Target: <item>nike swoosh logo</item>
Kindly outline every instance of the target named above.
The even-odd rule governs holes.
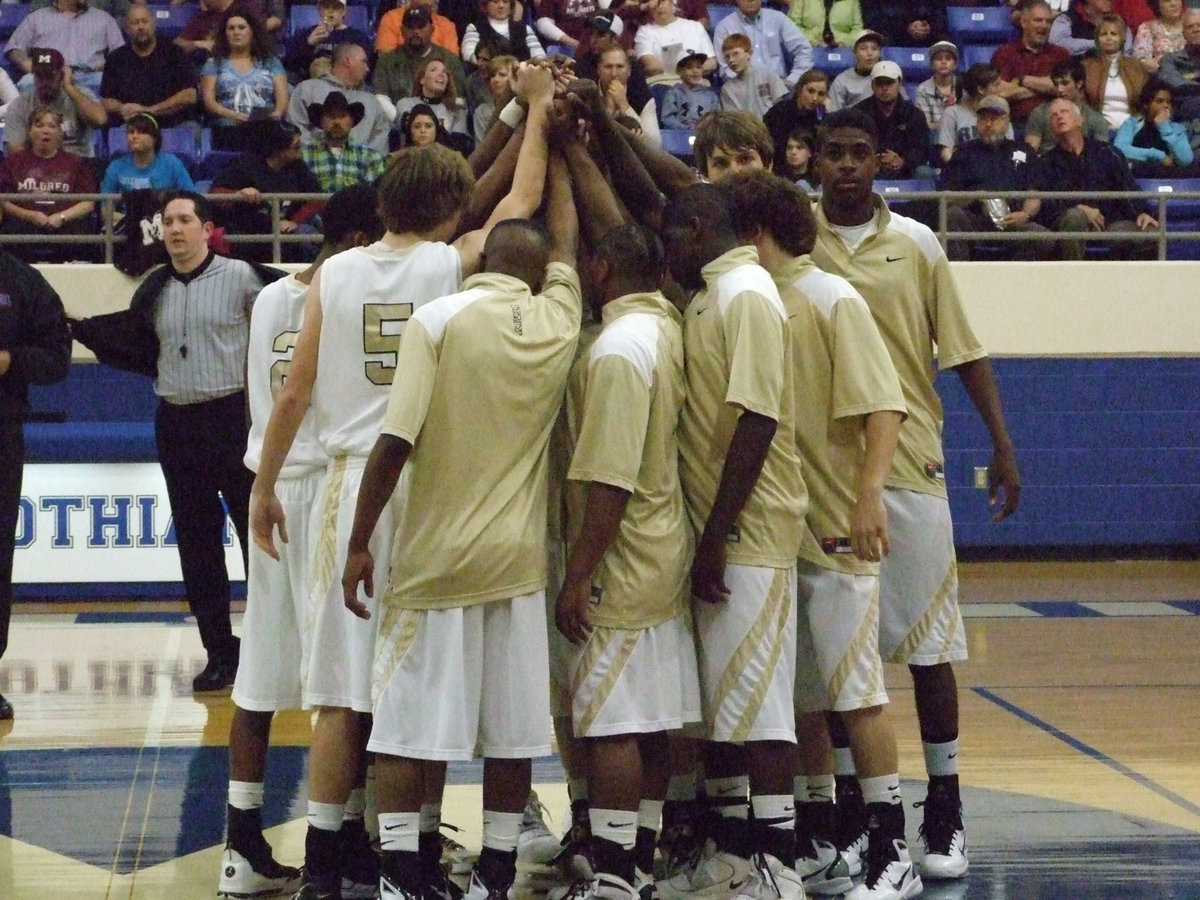
[[[384,830],[394,830],[403,826],[400,824],[393,825],[383,825]]]
[[[949,759],[953,759],[957,757],[958,753],[954,753],[948,754],[947,758]]]
[[[784,814],[785,813],[792,813],[796,810],[794,806],[788,806],[783,809]]]
[[[890,792],[898,791],[900,786],[897,784],[895,785],[890,785],[885,789]]]
[[[890,257],[885,257],[886,261],[890,263],[891,262],[899,261],[904,259],[906,257],[898,257],[894,258]]]
[[[734,882],[730,882],[729,886],[729,890],[733,891],[737,890],[744,885],[749,881],[749,877],[744,877],[739,880]]]
[[[628,827],[629,825],[636,824],[636,822],[627,822],[623,823],[615,822],[608,822],[607,827],[613,828],[617,828]]]

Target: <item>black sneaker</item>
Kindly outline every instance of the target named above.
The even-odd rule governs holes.
[[[914,803],[915,808],[924,808],[924,820],[918,830],[925,846],[925,855],[920,864],[922,875],[931,880],[957,879],[965,876],[969,867],[961,804],[956,797],[946,792],[934,791],[932,787],[925,801]]]
[[[344,823],[338,834],[338,847],[341,876],[341,889],[344,900],[372,900],[378,895],[380,870],[379,858],[371,846],[370,839],[360,819]]]
[[[290,900],[342,900],[342,896],[339,888],[322,888],[313,883],[305,882],[300,889]]]
[[[1,694],[0,695],[0,721],[10,720],[14,718],[14,710],[10,701]]]
[[[220,691],[232,687],[237,673],[238,664],[236,656],[231,660],[224,657],[210,657],[204,669],[194,677],[192,684],[194,694]]]

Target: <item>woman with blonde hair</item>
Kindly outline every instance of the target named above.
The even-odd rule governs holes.
[[[397,119],[398,124],[405,115],[418,105],[425,104],[431,109],[444,129],[451,135],[461,135],[469,141],[465,100],[458,97],[448,67],[443,60],[431,57],[415,71],[413,95],[399,100],[396,105]]]
[[[1085,76],[1084,97],[1089,106],[1103,114],[1111,130],[1118,129],[1131,114],[1134,104],[1149,76],[1141,63],[1124,55],[1124,46],[1127,30],[1124,20],[1116,15],[1103,15],[1097,25],[1095,41],[1097,56],[1083,60]]]

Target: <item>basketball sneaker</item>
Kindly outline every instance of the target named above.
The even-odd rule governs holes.
[[[656,883],[652,875],[645,872],[640,869],[635,867],[635,876],[633,884],[633,888],[638,895],[640,900],[660,900]]]
[[[709,839],[689,864],[680,867],[675,874],[657,884],[659,896],[664,900],[684,900],[688,898],[710,898],[721,900],[738,895],[744,891],[760,891],[762,878],[752,862],[729,852],[718,851],[714,842]]]
[[[771,854],[761,853],[756,855],[755,863],[759,870],[764,890],[760,895],[766,900],[806,900],[806,893],[802,878],[799,873]]]
[[[911,859],[906,843],[898,838],[888,843],[878,841],[869,845],[866,860],[867,875],[864,882],[851,890],[846,896],[846,900],[905,900],[920,895],[923,889],[922,881]]]
[[[217,892],[219,897],[241,899],[273,896],[295,892],[300,888],[302,875],[300,869],[282,865],[275,861],[268,846],[264,840],[261,853],[252,853],[253,859],[244,856],[227,843],[221,858],[221,869]]]
[[[924,820],[918,831],[925,846],[925,855],[920,864],[921,874],[932,880],[956,879],[965,876],[969,867],[961,804],[956,796],[947,791],[937,790],[932,783],[925,801],[914,803],[915,808],[924,807]]]
[[[546,807],[541,803],[536,792],[531,791],[527,800],[517,844],[517,858],[521,863],[543,865],[548,864],[558,855],[562,848],[560,839],[551,832],[545,822]]]
[[[601,872],[597,872],[592,877],[578,880],[567,889],[550,891],[547,895],[547,900],[637,900],[637,892],[633,886],[615,874]]]
[[[361,820],[346,820],[338,834],[342,897],[346,900],[372,900],[379,894],[379,858],[372,847],[370,839]]]
[[[440,838],[441,842],[441,861],[444,868],[452,875],[468,875],[473,870],[477,855],[452,838],[442,834]],[[460,830],[452,825],[442,822],[441,828],[457,831]]]
[[[836,806],[836,837],[835,846],[846,862],[849,876],[856,877],[863,871],[863,862],[868,846],[868,834],[869,818],[861,793],[855,780],[853,790],[844,792],[839,781],[839,796]],[[843,799],[843,792],[851,795]]]
[[[832,843],[812,838],[806,848],[799,848],[805,852],[798,853],[794,868],[801,878],[807,892],[818,895],[840,895],[850,890],[853,884],[846,861]]]
[[[470,880],[461,900],[511,900],[511,884],[490,886],[484,881],[477,868],[472,870]]]
[[[420,900],[422,899],[410,893],[392,882],[387,876],[381,875],[379,879],[378,894],[379,900]]]

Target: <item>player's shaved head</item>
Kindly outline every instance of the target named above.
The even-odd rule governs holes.
[[[662,243],[652,230],[644,226],[631,224],[618,227],[608,232],[597,244],[593,253],[594,257],[607,263],[619,279],[632,290],[651,291],[658,289],[664,277],[666,264]]]
[[[662,234],[668,264],[675,281],[685,288],[699,288],[703,286],[702,267],[740,243],[733,222],[726,196],[713,184],[695,184],[686,189],[671,200],[664,211]]]
[[[523,281],[535,292],[539,289],[549,257],[549,238],[544,228],[537,223],[522,219],[508,219],[496,224],[488,235],[484,245],[483,264],[486,271],[510,275]]]

